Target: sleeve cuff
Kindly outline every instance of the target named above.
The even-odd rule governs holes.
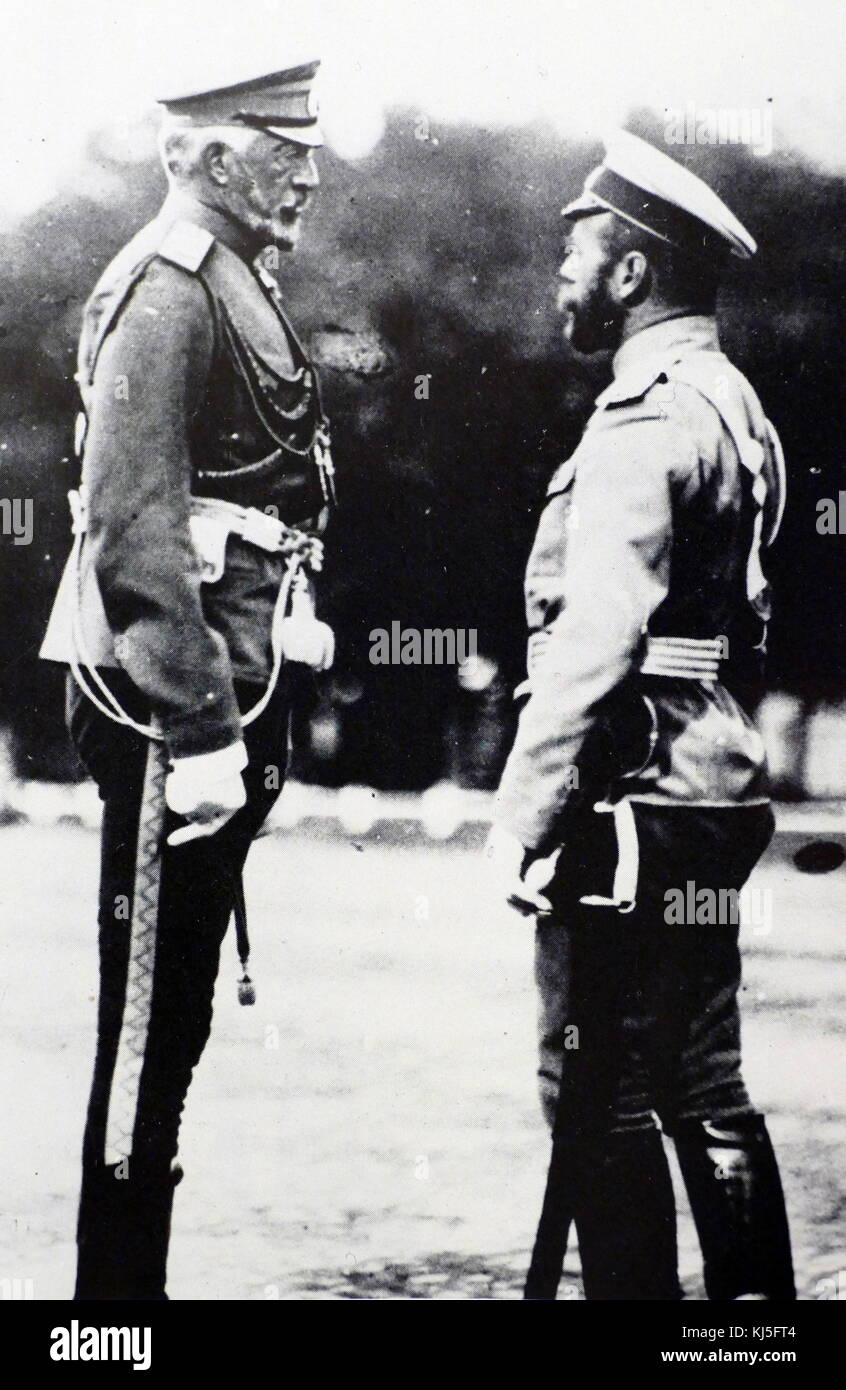
[[[199,708],[181,711],[158,710],[170,758],[179,760],[218,752],[240,742],[242,738],[242,722],[234,693],[231,689],[219,692]]]
[[[178,777],[197,778],[207,782],[223,779],[241,772],[246,768],[248,761],[246,746],[243,741],[239,741],[216,751],[173,758],[174,772]]]

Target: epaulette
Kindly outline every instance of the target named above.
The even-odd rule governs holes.
[[[158,248],[157,255],[191,273],[197,274],[215,241],[213,235],[205,229],[187,221],[179,221],[169,228]]]
[[[617,378],[596,398],[595,407],[600,410],[609,405],[627,404],[643,398],[656,383],[667,378],[666,363],[654,360],[636,364]]]

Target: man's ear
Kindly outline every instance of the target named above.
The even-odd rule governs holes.
[[[612,284],[619,303],[631,306],[642,301],[649,294],[652,284],[652,272],[647,258],[641,251],[633,249],[625,252],[617,263],[612,274]]]
[[[203,163],[205,171],[211,181],[221,186],[228,184],[231,176],[229,161],[227,157],[230,152],[227,145],[220,141],[216,141],[209,144],[203,152]]]

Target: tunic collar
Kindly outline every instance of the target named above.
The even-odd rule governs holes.
[[[614,356],[613,367],[615,379],[635,365],[639,367],[645,360],[659,355],[663,358],[680,350],[684,352],[720,349],[716,319],[712,316],[698,315],[688,315],[669,319],[653,324],[637,333],[625,342]]]
[[[256,248],[255,238],[242,227],[236,220],[217,209],[212,208],[187,193],[175,190],[169,193],[156,219],[166,225],[179,221],[187,221],[206,230],[251,266],[262,247]]]
[[[596,405],[600,408],[607,404],[633,399],[643,394],[667,366],[692,352],[720,350],[716,319],[712,316],[700,315],[685,315],[661,321],[641,330],[623,344],[614,356],[613,363],[614,380],[597,399]]]

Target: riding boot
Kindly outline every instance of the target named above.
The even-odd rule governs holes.
[[[526,1300],[555,1299],[571,1221],[575,1221],[586,1300],[677,1300],[681,1297],[677,1272],[676,1222],[673,1189],[663,1144],[657,1129],[609,1135],[601,1139],[555,1138],[543,1209],[524,1294]]]
[[[684,1121],[674,1130],[673,1136],[703,1255],[706,1292],[710,1300],[725,1301],[754,1296],[772,1300],[794,1301],[795,1291],[788,1224],[778,1166],[763,1116],[745,1115],[723,1121]]]
[[[178,1166],[162,1174],[122,1175],[119,1165],[101,1167],[84,1177],[77,1232],[78,1258],[75,1300],[145,1300],[166,1301],[165,1280],[174,1190],[183,1175]]]
[[[681,1298],[677,1267],[676,1216],[672,1182],[661,1137],[656,1128],[610,1135],[588,1152],[574,1208],[585,1296],[586,1300],[676,1301]]]
[[[570,1143],[554,1136],[542,1209],[523,1294],[524,1301],[555,1301],[562,1273],[573,1215],[572,1204],[573,1200]]]

